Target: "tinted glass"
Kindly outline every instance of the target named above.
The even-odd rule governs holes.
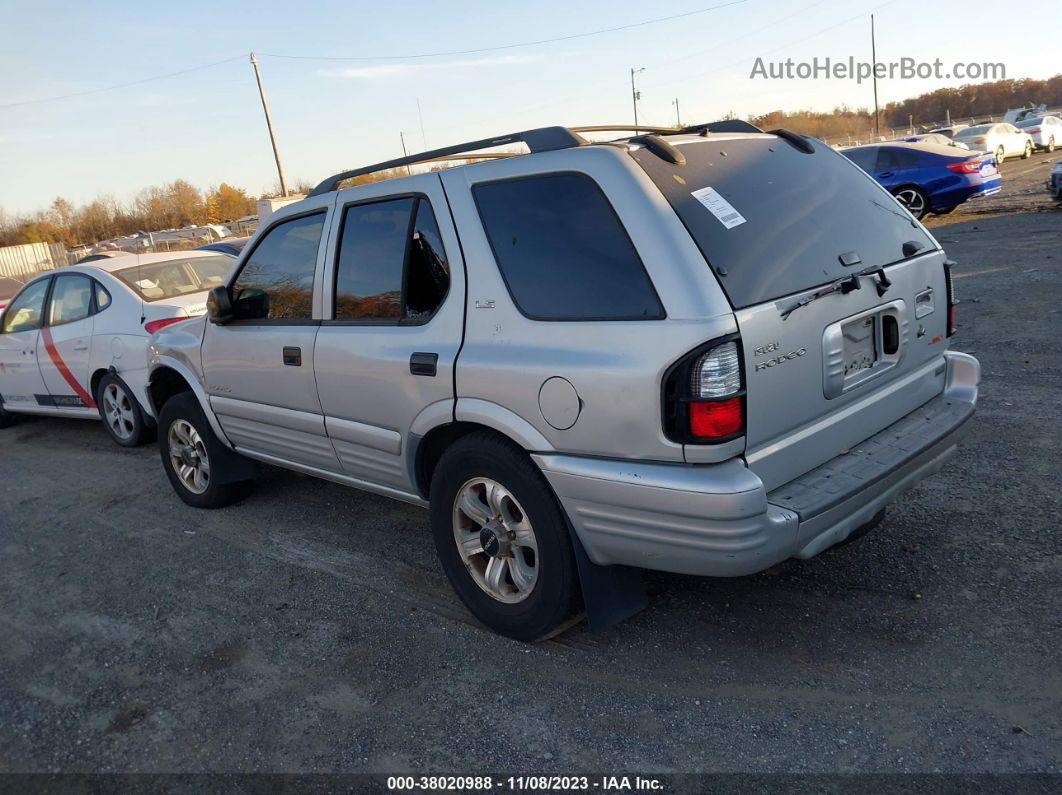
[[[902,260],[904,243],[913,240],[927,250],[937,247],[913,219],[897,210],[894,202],[876,182],[866,179],[848,160],[817,140],[807,139],[815,151],[806,153],[770,134],[714,141],[710,138],[677,144],[688,162],[678,167],[641,148],[631,153],[668,200],[689,231],[709,264],[720,274],[719,281],[734,307],[741,308],[775,299],[846,276],[852,272],[839,262],[842,253],[857,252],[864,267],[883,266]],[[729,228],[691,193],[710,186],[744,218],[735,224],[728,211]]]
[[[1019,128],[1029,128],[1039,126],[1045,123],[1050,124],[1049,120],[1042,118],[1031,118],[1016,122],[1016,126]]]
[[[402,280],[410,229],[410,218],[416,201],[413,197],[353,206],[345,211],[336,280],[335,319],[343,320],[399,319],[402,314]]]
[[[874,170],[878,150],[875,148],[860,148],[856,149],[843,150],[842,154],[868,173]]]
[[[55,325],[83,320],[90,315],[92,302],[93,284],[92,280],[87,277],[79,275],[61,275],[56,278],[50,302],[48,324]]]
[[[325,217],[324,212],[281,223],[269,230],[255,248],[232,288],[233,309],[235,318],[252,319],[310,319],[312,312],[312,291],[315,266]]]
[[[208,290],[223,283],[231,269],[233,258],[223,255],[204,257],[193,257],[146,264],[111,272],[148,302],[152,302]]]
[[[477,207],[496,259],[514,302],[523,314],[534,319],[555,320],[661,319],[665,314],[640,259],[620,221],[602,191],[588,176],[577,174],[553,174],[478,185],[472,188]]]
[[[405,316],[416,319],[424,319],[431,316],[442,303],[448,292],[450,280],[449,268],[437,222],[430,203],[422,198],[418,203],[410,248],[406,279]]]
[[[42,279],[26,288],[3,312],[3,325],[2,329],[4,333],[38,329],[42,325],[44,303],[50,279]]]
[[[980,126],[970,127],[957,132],[955,137],[963,138],[984,135],[992,129],[993,125],[978,125]]]

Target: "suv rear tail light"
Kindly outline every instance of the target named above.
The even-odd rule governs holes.
[[[946,287],[947,315],[947,325],[946,336],[951,337],[957,332],[956,312],[955,308],[958,302],[955,293],[953,282],[952,268],[956,263],[951,260],[947,260],[944,264]]]
[[[975,158],[947,165],[947,168],[955,172],[962,173],[972,174],[980,172],[981,164],[980,158]]]
[[[727,441],[743,434],[745,407],[742,360],[739,340],[735,337],[714,341],[697,349],[682,359],[669,370],[664,379],[664,418],[665,432],[670,440],[686,444],[709,444]]]
[[[1025,130],[1025,132],[1031,135],[1038,134],[1041,132],[1041,128],[1037,127],[1038,128],[1034,128]]]
[[[144,324],[145,329],[149,334],[153,334],[161,329],[174,323],[189,319],[186,317],[170,317],[172,318],[167,318],[150,321]]]

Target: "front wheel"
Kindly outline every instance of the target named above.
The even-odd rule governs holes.
[[[226,477],[226,466],[239,456],[224,445],[214,433],[195,396],[190,392],[182,392],[170,398],[160,411],[158,443],[164,469],[175,492],[186,504],[199,508],[220,508],[238,501],[249,494],[253,486],[253,480],[236,480]]]
[[[430,489],[431,528],[441,565],[457,595],[478,619],[495,632],[523,642],[544,639],[564,629],[580,610],[581,596],[575,558],[565,516],[545,478],[523,450],[493,434],[476,432],[462,438],[449,447],[438,462]]]
[[[919,188],[912,186],[899,189],[894,196],[900,201],[916,220],[921,220],[929,210],[929,203],[928,198],[924,192]]]
[[[123,447],[135,447],[150,441],[154,432],[154,428],[130,389],[122,380],[115,375],[108,373],[102,377],[97,387],[96,401],[99,413],[106,429],[114,442]]]
[[[1027,159],[1031,157],[1033,150],[1033,146],[1031,142],[1027,142],[1024,150],[1022,155],[1022,159]]]

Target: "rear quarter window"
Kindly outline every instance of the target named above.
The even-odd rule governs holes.
[[[476,185],[471,191],[500,271],[515,304],[524,315],[535,320],[644,320],[664,318],[664,310],[635,247],[604,193],[590,177],[575,172],[533,176]]]

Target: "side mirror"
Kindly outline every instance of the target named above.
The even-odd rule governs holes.
[[[209,321],[215,324],[222,325],[233,319],[233,309],[230,295],[227,286],[219,286],[211,289],[208,294],[207,301],[207,314]]]

